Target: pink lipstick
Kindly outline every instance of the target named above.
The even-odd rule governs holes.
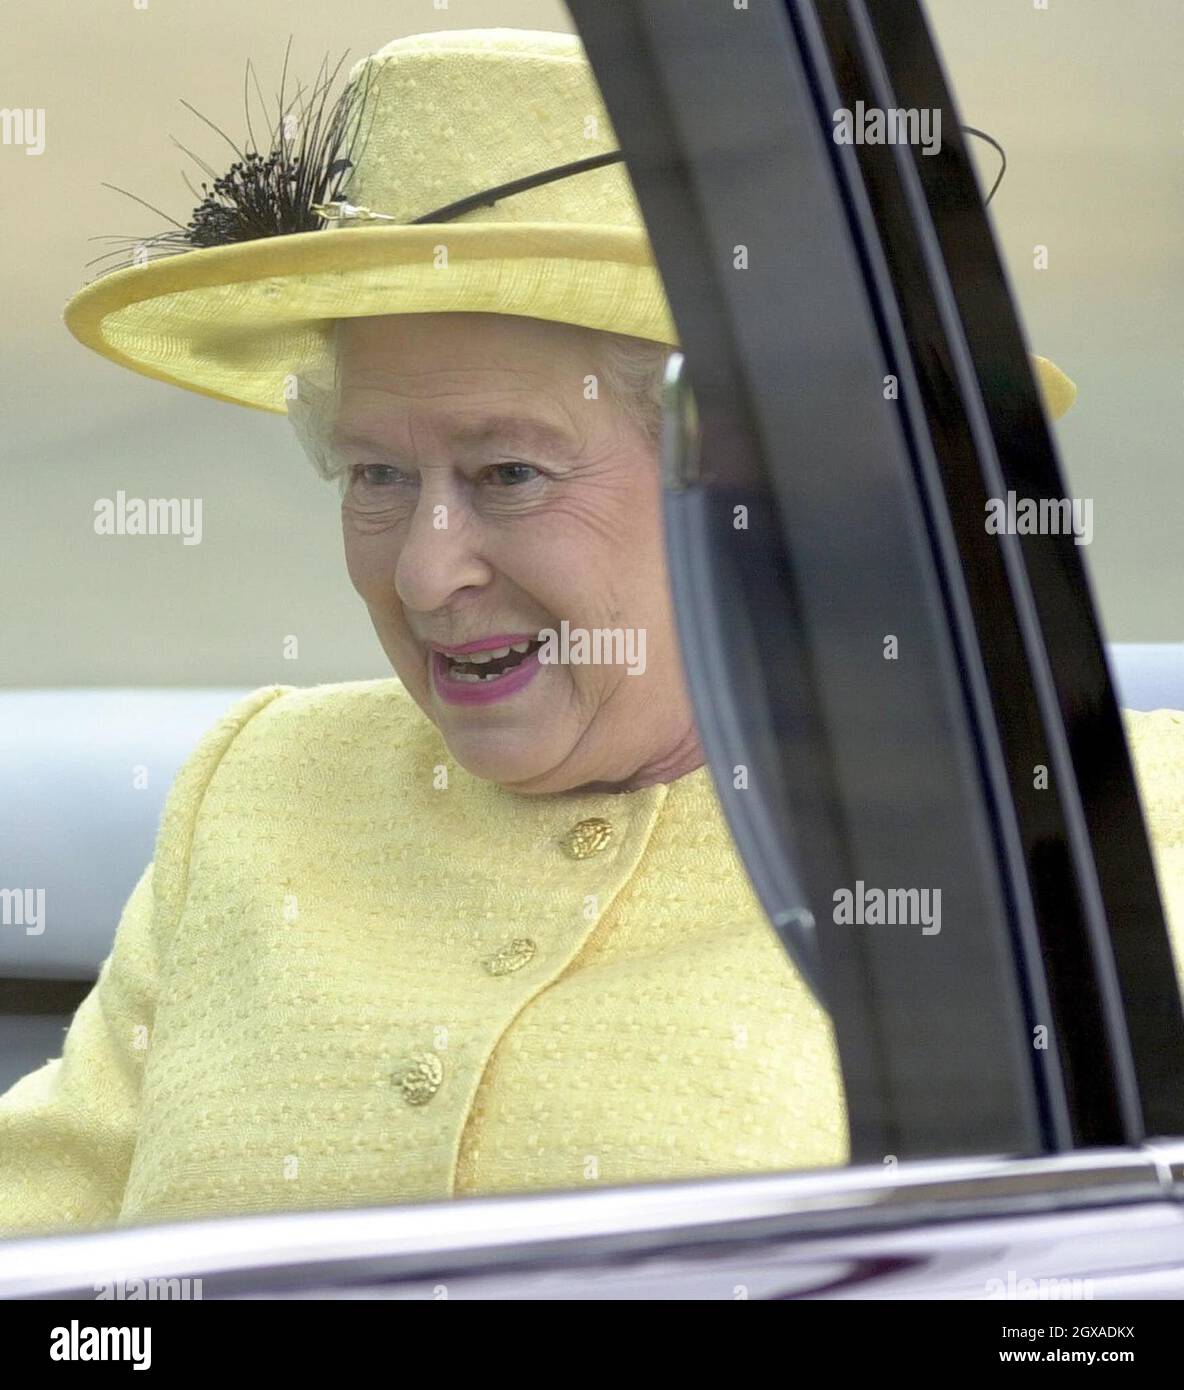
[[[537,654],[541,644],[532,633],[496,635],[449,647],[433,646],[429,657],[433,689],[444,703],[464,706],[484,705],[504,700],[520,691],[539,673],[540,665]]]

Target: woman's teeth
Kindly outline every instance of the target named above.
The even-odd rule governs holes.
[[[449,658],[449,676],[452,680],[471,683],[493,680],[518,665],[532,649],[542,645],[538,640],[518,643],[499,648],[471,652],[460,658]],[[473,668],[488,668],[479,670]]]

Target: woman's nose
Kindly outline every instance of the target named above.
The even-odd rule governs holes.
[[[488,583],[491,573],[489,565],[480,557],[480,527],[461,507],[423,489],[417,500],[416,507],[405,532],[396,567],[395,582],[399,598],[406,607],[423,612],[431,612],[444,607],[458,590]]]

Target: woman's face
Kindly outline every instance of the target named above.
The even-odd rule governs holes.
[[[467,771],[523,793],[558,792],[577,788],[626,790],[683,775],[703,762],[683,680],[665,574],[659,467],[655,448],[604,389],[597,333],[577,327],[494,314],[444,313],[360,318],[340,324],[342,396],[334,430],[336,452],[350,471],[342,511],[348,569],[394,670]],[[538,652],[515,650],[549,630],[559,638]]]

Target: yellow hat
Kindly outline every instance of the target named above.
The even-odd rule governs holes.
[[[678,345],[678,338],[627,171],[581,43],[576,35],[503,28],[432,33],[400,38],[354,65],[335,116],[346,145],[296,144],[287,126],[277,130],[270,157],[250,154],[218,183],[237,178],[237,214],[215,188],[187,228],[142,241],[132,264],[100,276],[72,297],[62,317],[78,340],[123,367],[219,399],[283,414],[293,377],[325,361],[336,319],[383,314],[454,311],[506,313],[616,332]],[[1071,405],[1076,388],[1050,361],[1033,358],[1053,418]],[[521,180],[534,186],[507,191],[493,203],[473,197]],[[261,219],[251,201],[271,179]],[[322,157],[319,182],[309,181],[310,155]],[[277,178],[291,180],[288,202],[276,194]],[[339,154],[357,155],[351,167],[332,158]],[[563,173],[567,165],[588,161],[591,166]]]

